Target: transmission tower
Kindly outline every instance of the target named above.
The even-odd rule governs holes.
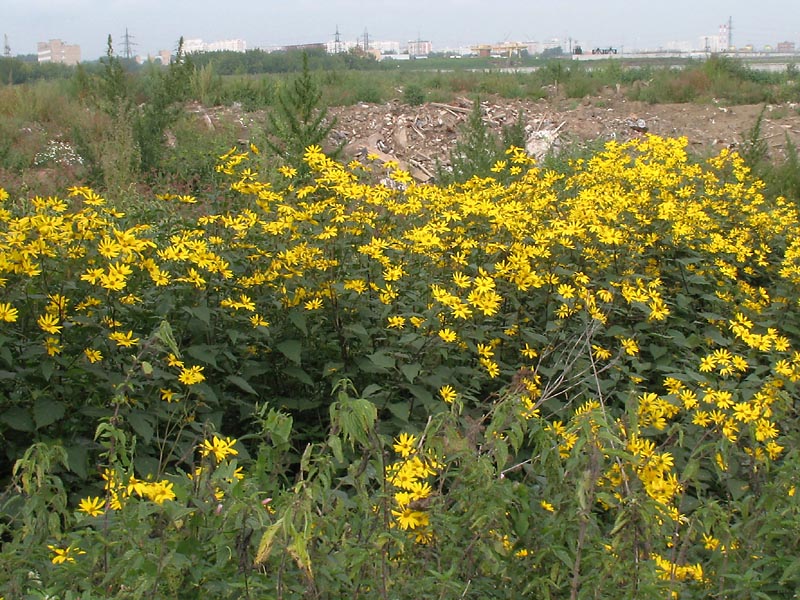
[[[6,57],[10,57],[11,55],[11,48],[9,42],[8,35],[4,33],[4,56]]]
[[[364,51],[367,52],[369,51],[369,36],[366,26],[365,28],[363,37]]]
[[[340,33],[338,29],[338,23],[336,29],[334,36],[334,54],[342,53],[342,46],[341,37]]]
[[[137,45],[137,44],[133,42],[134,36],[130,35],[126,27],[125,33],[123,37],[123,56],[127,59],[132,59],[134,55],[133,52],[133,47]]]

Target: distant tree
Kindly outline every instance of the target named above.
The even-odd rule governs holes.
[[[557,47],[545,49],[541,54],[541,58],[551,58],[560,57],[564,55],[563,47],[558,46]]]

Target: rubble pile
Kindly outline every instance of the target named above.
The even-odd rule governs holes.
[[[526,134],[526,150],[536,158],[571,144],[612,140],[623,141],[650,133],[663,136],[686,136],[691,146],[701,154],[717,153],[722,147],[736,148],[746,139],[764,106],[757,105],[722,106],[718,104],[651,104],[629,101],[617,91],[610,90],[606,95],[581,99],[507,99],[494,97],[481,101],[483,120],[490,130],[500,137],[503,127],[513,125],[521,118]],[[344,158],[364,158],[369,152],[384,161],[395,161],[419,182],[432,181],[439,169],[448,167],[450,154],[473,108],[473,101],[462,96],[447,103],[435,102],[412,106],[397,100],[382,104],[361,104],[328,108],[328,116],[337,120],[329,138],[329,147],[342,146]],[[762,127],[762,135],[775,159],[782,160],[787,138],[800,147],[800,105],[766,106]],[[220,119],[234,119],[242,128],[243,138],[249,138],[248,129],[261,127],[264,114],[246,113],[235,107],[194,108],[210,129]]]

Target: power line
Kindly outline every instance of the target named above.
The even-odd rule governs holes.
[[[137,45],[134,41],[133,43],[134,36],[130,35],[126,27],[125,32],[123,39],[123,56],[127,59],[133,58],[133,46]]]

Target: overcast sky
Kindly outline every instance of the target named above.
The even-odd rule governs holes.
[[[431,40],[434,50],[505,41],[544,41],[556,38],[589,47],[612,46],[627,50],[664,48],[671,42],[685,41],[700,49],[702,36],[714,35],[730,16],[733,21],[733,44],[739,47],[750,43],[757,47],[789,40],[800,46],[800,11],[797,0],[670,0],[663,2],[640,0],[370,0],[263,0],[259,1],[157,0],[0,0],[0,32],[7,35],[12,54],[36,53],[36,42],[57,38],[81,46],[83,60],[95,60],[105,53],[107,35],[111,34],[119,52],[126,27],[133,39],[136,53],[144,55],[163,49],[175,49],[180,36],[208,41],[237,38],[246,40],[248,48],[329,41],[338,27],[343,40],[356,40],[367,30],[371,39],[404,42],[413,39]]]

